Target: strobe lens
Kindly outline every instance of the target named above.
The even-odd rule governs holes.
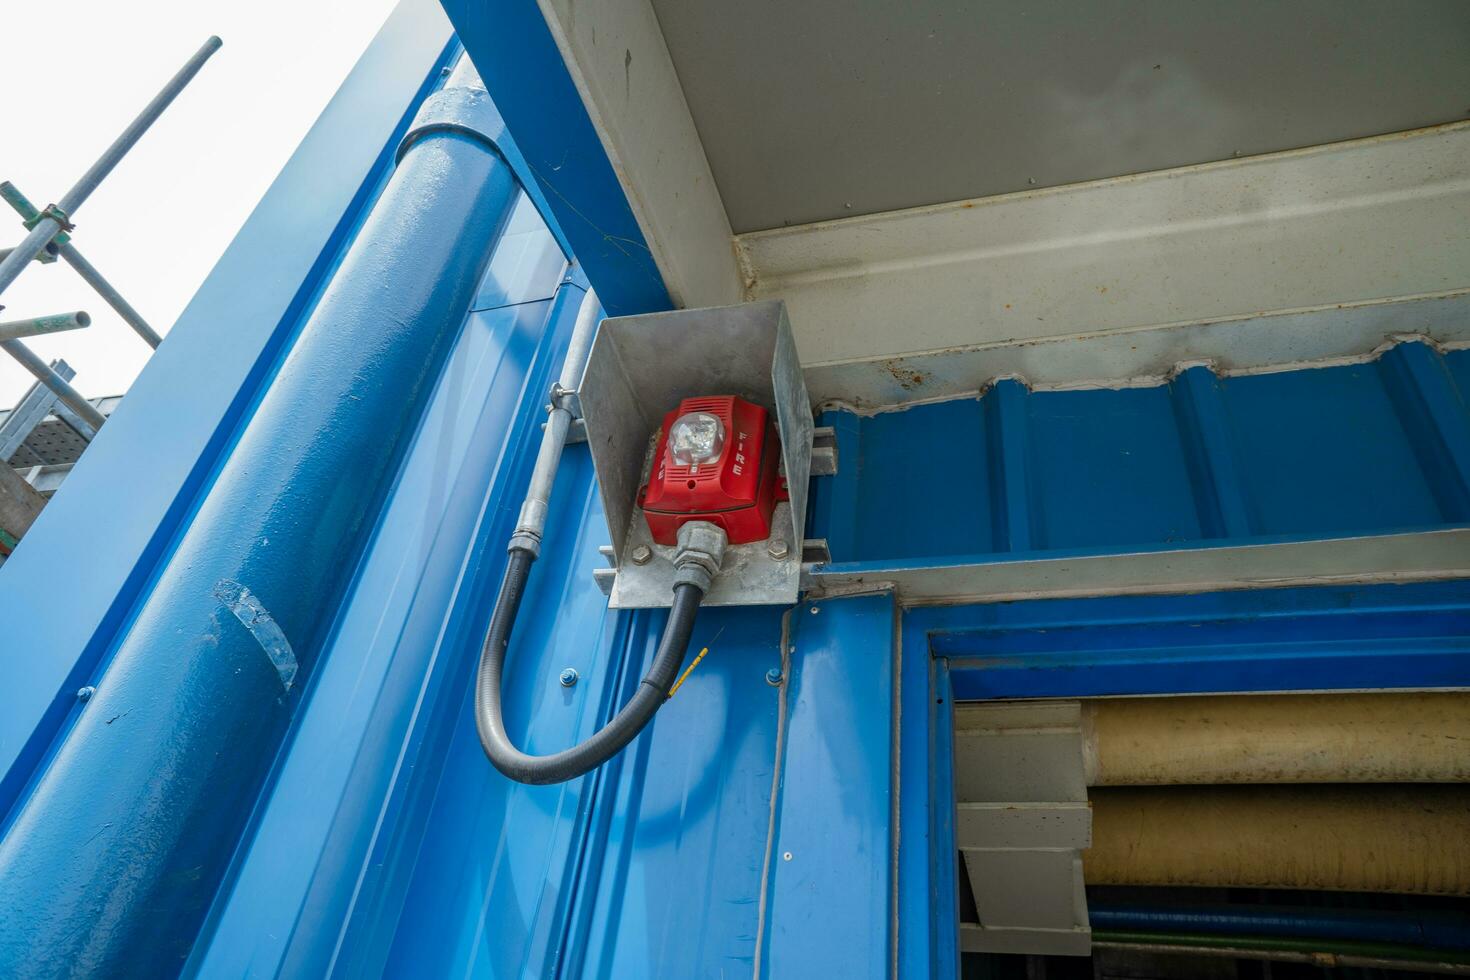
[[[681,415],[669,429],[668,444],[671,462],[677,466],[696,466],[719,457],[725,441],[724,427],[717,416],[704,412],[695,412]]]

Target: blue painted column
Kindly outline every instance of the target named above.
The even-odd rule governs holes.
[[[459,75],[426,103],[400,150],[400,162],[329,284],[198,501],[197,510],[119,639],[75,725],[61,740],[0,844],[0,976],[154,976],[176,974],[194,942],[301,699],[371,526],[515,200],[517,182],[492,141],[501,136],[501,122],[471,73]]]

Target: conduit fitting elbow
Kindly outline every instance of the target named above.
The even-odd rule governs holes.
[[[681,585],[694,585],[703,595],[708,593],[714,577],[720,570],[728,539],[723,529],[709,522],[694,521],[686,523],[679,528],[677,538],[677,549],[674,559],[676,571],[674,582],[675,590]]]

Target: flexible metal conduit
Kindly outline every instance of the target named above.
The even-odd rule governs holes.
[[[421,113],[405,140],[400,160],[325,290],[273,374],[145,596],[114,643],[106,668],[0,843],[0,976],[160,976],[176,974],[190,951],[308,681],[390,482],[463,321],[517,196],[517,180],[493,143],[501,125],[472,70],[456,72],[449,85],[474,88],[454,126]]]
[[[522,783],[543,784],[567,781],[600,766],[618,752],[643,730],[666,700],[686,654],[698,608],[709,585],[707,574],[675,585],[673,603],[652,666],[627,704],[601,729],[574,747],[542,757],[523,753],[511,742],[504,725],[501,698],[502,677],[510,636],[533,562],[537,559],[548,512],[548,502],[572,419],[569,402],[581,379],[598,322],[599,303],[590,289],[583,302],[555,392],[526,498],[509,545],[509,561],[482,649],[476,680],[475,717],[480,742],[487,757],[501,773]]]

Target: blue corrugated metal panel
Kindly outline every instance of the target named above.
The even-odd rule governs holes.
[[[891,976],[893,961],[893,893],[896,838],[893,757],[897,735],[896,604],[887,594],[838,600],[795,609],[791,636],[792,648],[780,787],[776,805],[763,934],[762,977],[808,977],[826,974],[850,978]]]
[[[889,597],[869,597],[798,609],[785,688],[767,684],[766,670],[780,665],[781,609],[709,609],[701,616],[692,646],[711,649],[685,685],[627,752],[595,774],[557,788],[511,785],[487,766],[476,740],[468,703],[462,703],[421,846],[393,856],[414,869],[388,966],[390,975],[629,977],[749,976],[760,949],[763,976],[807,975],[819,962],[851,976],[886,975],[889,955],[891,913],[891,768],[894,608]],[[547,553],[574,551],[580,558],[570,567],[554,568],[513,644],[509,705],[538,704],[531,719],[510,719],[532,748],[547,751],[584,736],[631,691],[651,655],[663,614],[608,613],[589,580],[604,535],[585,457],[576,450],[558,495],[567,502],[562,540],[548,543]],[[571,692],[557,686],[555,677],[568,664],[583,673]],[[771,795],[778,765],[781,788],[774,808]]]
[[[1333,535],[1358,531],[1437,525],[1453,520],[1440,512],[1431,483],[1434,474],[1425,470],[1410,443],[1413,437],[1399,416],[1378,363],[1230,378],[1223,385],[1227,410],[1243,466],[1247,495],[1260,519],[1260,534]]]
[[[463,699],[462,663],[443,651],[472,647],[478,623],[444,616],[466,594],[481,601],[497,551],[476,553],[477,543],[515,506],[507,501],[486,512],[486,488],[499,483],[498,504],[525,478],[525,460],[537,434],[528,419],[511,426],[529,389],[545,385],[558,343],[564,342],[581,299],[581,288],[565,287],[552,307],[564,262],[554,241],[523,197],[510,233],[497,249],[486,278],[519,303],[473,314],[456,345],[352,587],[317,679],[249,841],[238,856],[236,875],[215,910],[212,942],[201,944],[198,967],[205,976],[322,974],[334,960],[347,967],[381,960],[387,939],[362,930],[362,922],[394,921],[406,883],[382,872],[379,850],[422,828],[421,802],[408,793],[406,772],[441,765],[440,750],[422,723],[432,705]]]
[[[1424,344],[1399,344],[1379,360],[1380,372],[1403,426],[1405,438],[1417,457],[1445,520],[1470,520],[1470,413],[1463,392],[1451,373],[1449,363],[1467,358],[1467,352],[1441,357]]]
[[[780,664],[781,609],[712,609],[702,611],[691,648],[711,650],[614,772],[603,778],[593,829],[582,854],[577,905],[569,931],[561,976],[607,979],[635,976],[751,976],[760,932],[761,895],[770,826],[782,691],[766,683],[765,671]]]
[[[1193,488],[1185,458],[1183,437],[1175,416],[1168,386],[1103,391],[1071,391],[1032,393],[1027,399],[1034,495],[1040,501],[1034,549],[1117,549],[1141,542],[1190,543],[1202,537]]]
[[[836,477],[815,482],[812,535],[827,538],[837,563],[1048,553],[1084,554],[1270,539],[1283,540],[1442,527],[1470,522],[1470,413],[1457,380],[1470,351],[1441,355],[1423,343],[1407,341],[1369,363],[1224,378],[1197,365],[1165,385],[1148,388],[1028,392],[1017,381],[1000,381],[979,399],[954,400],[864,418],[833,410],[822,418],[837,429],[842,467]]]
[[[393,917],[364,932],[364,937],[384,945],[385,961],[360,963],[367,973],[384,964],[388,974],[399,976],[553,976],[576,880],[577,854],[585,839],[597,777],[557,785],[529,787],[508,781],[489,766],[479,745],[470,712],[470,687],[480,639],[493,598],[493,586],[463,612],[474,628],[446,653],[448,678],[459,687],[426,723],[440,728],[448,739],[433,767],[408,775],[409,792],[429,804],[420,826],[400,829],[400,841],[380,843],[385,875],[403,878],[406,888]],[[591,466],[584,450],[570,452],[558,476],[549,533],[518,620],[522,627],[512,639],[505,684],[508,732],[530,751],[545,752],[585,736],[600,723],[611,700],[621,697],[629,681],[622,669],[627,648],[641,652],[656,639],[662,615],[609,616],[604,599],[591,583],[591,569],[599,565],[600,517],[586,491]],[[481,545],[495,555],[496,583],[515,510],[508,507]],[[570,690],[557,684],[558,672],[569,665],[579,671],[582,679]]]
[[[1444,356],[1444,362],[1448,371],[1460,394],[1462,404],[1470,406],[1470,347],[1452,352]]]

